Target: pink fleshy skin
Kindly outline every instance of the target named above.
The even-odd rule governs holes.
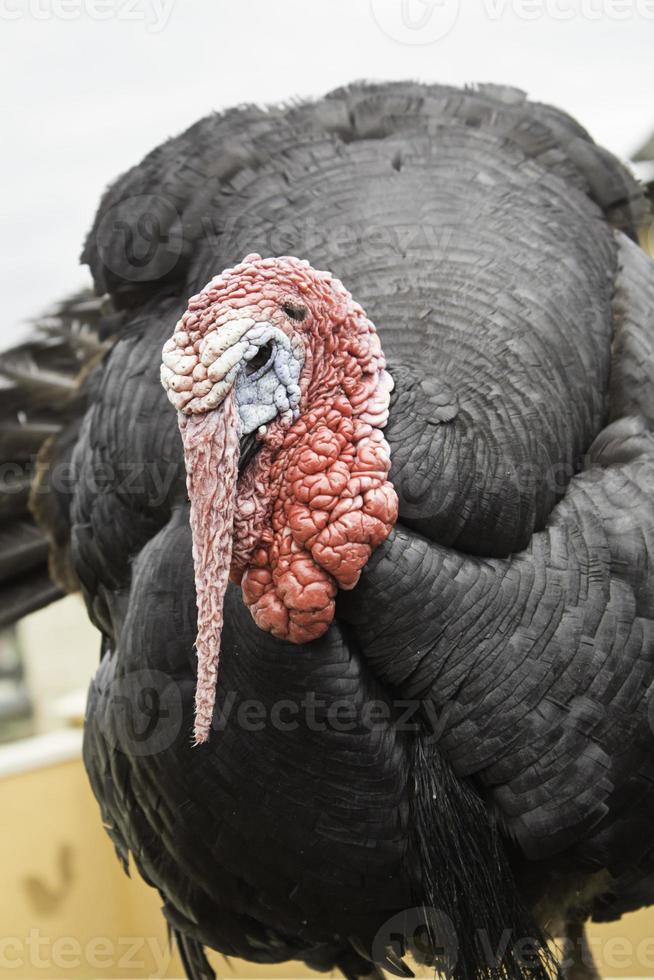
[[[232,549],[234,504],[237,481],[239,446],[235,398],[233,390],[225,400],[221,409],[204,415],[179,416],[187,469],[187,484],[191,507],[191,520],[198,614],[198,631],[196,643],[198,666],[195,705],[195,744],[207,742],[214,708],[223,618],[223,601],[229,577]]]

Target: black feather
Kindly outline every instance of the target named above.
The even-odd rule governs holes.
[[[509,980],[521,980],[526,976],[539,980],[559,976],[558,966],[539,927],[521,901],[495,817],[483,800],[467,781],[456,777],[434,742],[419,736],[415,740],[412,764],[412,829],[422,871],[421,901],[426,909],[446,914],[451,930],[444,927],[440,916],[426,912],[424,922],[434,955],[430,965],[454,980],[471,980],[486,975]]]

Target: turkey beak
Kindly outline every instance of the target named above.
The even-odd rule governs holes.
[[[240,451],[238,467],[238,472],[240,476],[250,461],[254,458],[260,447],[260,442],[257,438],[256,430],[243,436],[240,440]]]

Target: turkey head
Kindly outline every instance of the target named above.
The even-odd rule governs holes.
[[[190,503],[198,613],[195,742],[208,739],[215,699],[224,596],[229,578],[241,585],[243,597],[259,627],[291,642],[304,643],[322,635],[333,620],[337,588],[353,589],[373,549],[386,539],[397,518],[397,495],[388,480],[391,453],[381,431],[387,421],[392,386],[376,329],[338,279],[294,257],[265,258],[252,253],[233,269],[225,270],[192,299],[163,351],[162,382],[178,414],[184,449]]]

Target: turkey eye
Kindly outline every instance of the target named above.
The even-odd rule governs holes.
[[[307,312],[306,308],[300,305],[296,305],[288,303],[282,305],[283,312],[290,318],[296,321],[301,322],[306,318]]]
[[[245,370],[246,375],[252,375],[265,367],[271,358],[273,351],[273,345],[271,341],[260,347],[254,356],[246,363]]]

